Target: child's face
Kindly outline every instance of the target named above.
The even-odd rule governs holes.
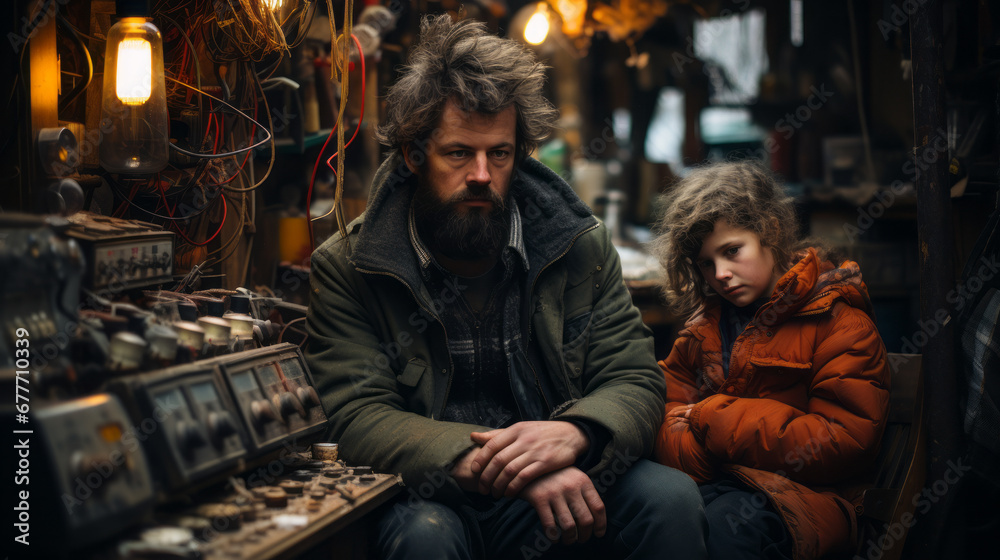
[[[749,230],[734,227],[727,221],[721,220],[715,223],[713,231],[704,239],[696,263],[710,287],[735,306],[743,307],[764,296],[770,296],[781,274],[775,270],[775,264],[772,252],[761,246],[759,235]]]

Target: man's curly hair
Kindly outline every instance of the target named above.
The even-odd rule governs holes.
[[[513,105],[516,111],[516,159],[521,162],[549,134],[558,113],[544,96],[545,66],[537,62],[532,52],[513,40],[498,37],[489,33],[484,23],[471,20],[453,22],[448,14],[426,17],[421,22],[419,39],[412,49],[407,64],[398,80],[387,92],[385,118],[375,134],[379,142],[392,149],[400,150],[407,145],[423,149],[420,143],[427,140],[437,126],[446,102],[452,100],[465,111],[494,115]]]
[[[660,199],[665,212],[653,227],[656,238],[650,248],[666,272],[662,280],[666,297],[676,311],[686,317],[698,309],[712,292],[697,265],[696,259],[705,238],[712,232],[717,221],[725,220],[735,227],[749,230],[758,235],[762,246],[772,252],[776,268],[785,271],[791,266],[794,255],[799,250],[797,218],[792,200],[770,172],[755,163],[744,161],[705,165],[695,169],[669,189]]]

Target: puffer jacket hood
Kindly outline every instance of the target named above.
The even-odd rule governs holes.
[[[821,259],[815,248],[808,248],[797,263],[777,282],[775,294],[770,298],[776,308],[781,303],[787,303],[788,310],[783,313],[776,313],[775,323],[793,315],[821,312],[831,307],[838,298],[854,308],[863,311],[874,319],[874,311],[857,263],[849,260],[836,267],[829,261]]]
[[[799,261],[780,278],[769,300],[757,313],[757,320],[774,325],[782,323],[792,317],[816,314],[829,310],[837,300],[865,313],[874,320],[874,312],[868,292],[857,263],[848,259],[839,266],[821,258],[815,248],[809,248],[799,255]],[[719,310],[720,302],[719,296],[713,296],[684,324],[688,328],[697,328],[708,320],[708,316]]]

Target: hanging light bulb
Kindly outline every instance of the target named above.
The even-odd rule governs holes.
[[[162,38],[159,31],[146,15],[149,10],[133,9],[134,3],[119,2],[119,15],[124,17],[109,29],[106,38],[105,66],[102,105],[100,159],[102,167],[113,173],[146,174],[158,172],[167,165],[169,154],[169,122],[165,93]]]
[[[524,33],[525,41],[533,45],[539,45],[546,39],[550,25],[547,4],[541,2],[534,13],[530,18],[525,26]]]
[[[150,42],[143,38],[128,38],[119,43],[117,56],[116,93],[119,100],[126,105],[140,105],[146,102],[151,96],[152,72],[152,55]]]

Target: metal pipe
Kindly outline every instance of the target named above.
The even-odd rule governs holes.
[[[921,331],[927,336],[927,343],[923,346],[924,410],[927,438],[927,475],[924,488],[931,488],[936,481],[944,480],[950,463],[958,461],[964,449],[958,404],[957,381],[959,377],[954,359],[953,321],[948,320],[941,324],[940,316],[953,310],[946,301],[946,295],[954,286],[953,241],[947,147],[942,154],[941,146],[947,146],[943,57],[942,0],[928,0],[910,15],[915,152],[918,229]],[[919,530],[910,530],[915,555],[922,558],[950,558],[956,551],[940,550],[950,512],[959,492],[953,486],[919,520]],[[937,325],[937,332],[924,331],[924,325]]]

